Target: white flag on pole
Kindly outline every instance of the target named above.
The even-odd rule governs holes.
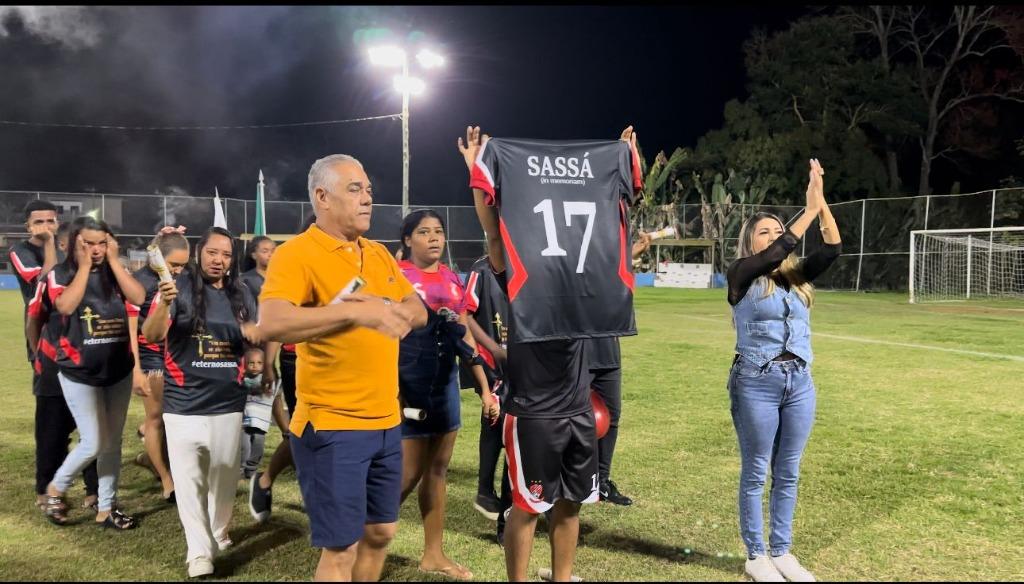
[[[226,229],[228,228],[225,214],[221,202],[217,188],[215,186],[214,209],[214,226]]]

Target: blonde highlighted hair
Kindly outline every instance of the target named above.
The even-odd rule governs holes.
[[[813,307],[814,297],[814,286],[804,278],[799,268],[799,262],[795,253],[791,253],[773,273],[778,273],[788,282],[790,289],[794,290],[808,308]],[[737,250],[737,259],[748,257],[755,255],[752,247],[755,228],[760,221],[766,219],[775,220],[785,231],[785,225],[779,217],[771,213],[759,212],[747,219],[741,229]],[[764,291],[763,297],[768,297],[775,292],[776,284],[770,274],[758,278],[752,286],[760,286]]]

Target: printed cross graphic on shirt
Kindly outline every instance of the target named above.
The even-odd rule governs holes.
[[[93,334],[93,326],[92,321],[101,318],[101,315],[93,313],[92,308],[87,306],[84,310],[83,315],[79,318],[85,321],[86,323],[89,335],[92,336]]]
[[[507,343],[507,328],[505,327],[499,312],[495,312],[495,319],[491,322],[495,325],[498,332],[501,344],[504,345]]]
[[[212,340],[213,336],[209,334],[205,334],[201,332],[192,335],[192,339],[193,338],[197,339],[198,355],[202,359],[204,356],[204,340]]]

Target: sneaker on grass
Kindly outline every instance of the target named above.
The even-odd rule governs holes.
[[[256,472],[252,477],[250,481],[250,487],[248,501],[250,513],[257,522],[262,523],[266,522],[270,517],[272,509],[272,494],[271,489],[263,489],[259,484],[260,477],[264,474],[261,472]]]

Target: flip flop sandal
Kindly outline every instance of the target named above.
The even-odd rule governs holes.
[[[127,530],[135,528],[138,525],[133,517],[123,514],[120,510],[114,509],[111,512],[105,520],[99,523],[104,529],[109,528],[119,530]]]
[[[66,525],[68,520],[67,516],[68,508],[64,496],[47,496],[45,504],[43,508],[44,513],[48,520],[55,525],[62,526]]]

